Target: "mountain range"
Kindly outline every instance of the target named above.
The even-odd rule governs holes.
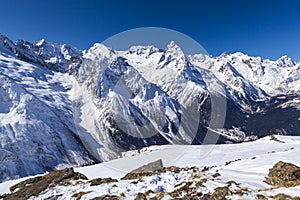
[[[172,41],[162,50],[152,46],[133,46],[125,51],[118,51],[99,44],[94,44],[90,49],[82,51],[70,45],[53,44],[44,40],[33,43],[21,40],[14,42],[0,34],[0,177],[0,181],[38,174],[66,167],[88,165],[117,158],[122,152],[154,145],[173,144],[191,144],[195,145],[243,142],[273,134],[290,135],[300,135],[300,63],[295,62],[286,55],[275,61],[258,57],[249,56],[239,52],[231,54],[224,53],[216,57],[201,54],[195,55],[186,55],[176,43]]]

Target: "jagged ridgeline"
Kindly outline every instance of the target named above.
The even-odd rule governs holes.
[[[271,134],[279,134],[300,135],[300,96],[300,64],[285,56],[275,61],[245,55],[241,53],[223,54],[217,57],[210,57],[206,55],[185,55],[179,46],[172,42],[162,51],[152,46],[135,46],[126,51],[115,51],[97,43],[88,50],[83,52],[69,45],[52,44],[44,40],[33,43],[22,41],[13,42],[1,34],[0,39],[0,120],[0,180],[37,174],[68,166],[84,165],[115,158],[123,151],[140,148],[145,146],[165,144],[192,144],[238,142],[246,141]]]

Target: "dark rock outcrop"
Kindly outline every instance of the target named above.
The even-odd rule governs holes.
[[[6,194],[1,197],[5,200],[19,200],[28,199],[29,197],[36,196],[46,189],[51,185],[56,185],[61,183],[65,184],[68,181],[80,179],[85,179],[86,181],[87,177],[86,176],[77,172],[74,172],[73,168],[65,168],[67,169],[58,170],[47,174],[43,176],[40,176],[28,179],[10,187],[11,194]],[[15,192],[13,192],[17,189],[19,189]]]
[[[300,185],[300,167],[297,166],[293,164],[280,161],[281,162],[276,163],[273,168],[269,169],[269,173],[267,178],[265,182],[268,184],[275,186],[284,187],[292,187]]]
[[[113,179],[109,177],[110,178],[97,178],[90,181],[89,182],[91,186],[99,185],[107,183],[118,182],[118,181],[117,179]]]
[[[150,163],[149,163],[138,168],[130,172],[131,173],[139,173],[150,172],[162,169],[163,168],[163,164],[161,159],[158,160]]]

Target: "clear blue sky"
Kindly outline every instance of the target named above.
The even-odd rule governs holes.
[[[276,59],[285,54],[289,55],[296,61],[300,61],[300,1],[294,0],[277,1],[265,0],[227,0],[223,1],[205,0],[140,0],[136,1],[94,0],[70,0],[66,1],[46,0],[2,0],[0,15],[0,32],[13,40],[22,39],[30,41],[36,41],[42,38],[52,42],[71,44],[81,49],[86,49],[96,42],[100,42],[115,34],[129,29],[141,27],[161,27],[173,29],[189,36],[198,41],[211,55],[218,55],[225,51],[230,53],[240,51],[254,56],[259,55],[265,58]]]

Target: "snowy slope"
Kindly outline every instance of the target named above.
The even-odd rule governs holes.
[[[59,199],[71,199],[74,194],[81,192],[90,192],[83,195],[81,199],[91,199],[98,196],[105,195],[115,195],[123,199],[134,199],[138,193],[144,193],[149,190],[153,191],[152,196],[156,196],[163,192],[166,200],[172,198],[168,194],[179,188],[180,183],[184,185],[185,182],[194,182],[196,183],[202,179],[208,179],[196,190],[203,194],[214,192],[214,188],[228,186],[229,181],[233,183],[229,188],[232,192],[229,199],[257,199],[257,195],[261,194],[268,197],[281,193],[292,196],[300,195],[300,186],[287,188],[275,188],[265,183],[264,181],[271,167],[279,161],[294,163],[299,166],[300,137],[276,136],[278,141],[272,140],[272,137],[266,137],[253,142],[237,144],[215,145],[189,146],[180,146],[176,145],[168,146],[153,146],[137,151],[128,152],[123,155],[124,157],[100,164],[74,169],[85,175],[90,179],[110,177],[118,179],[118,182],[111,183],[92,186],[84,181],[78,184],[62,185],[53,186],[51,189],[47,189],[38,196],[30,199],[45,199],[55,196]],[[146,176],[139,181],[131,180],[120,180],[128,172],[138,167],[161,158],[165,166],[174,166],[183,167],[179,173],[167,172],[155,175]],[[17,182],[17,181],[0,184],[0,189],[1,193],[8,193],[8,187]],[[238,193],[239,189],[243,189],[244,193]],[[125,193],[125,197],[121,197],[122,193]],[[215,176],[217,171],[220,176]],[[185,168],[194,166],[197,168]]]
[[[70,94],[73,78],[66,73],[55,72],[43,66],[30,64],[20,60],[12,54],[10,55],[3,52],[9,53],[8,48],[7,51],[1,52],[0,57],[0,147],[0,181],[11,178],[16,178],[45,172],[51,170],[68,166],[77,166],[87,164],[93,162],[84,148],[76,135],[76,131],[72,117],[72,104]]]

